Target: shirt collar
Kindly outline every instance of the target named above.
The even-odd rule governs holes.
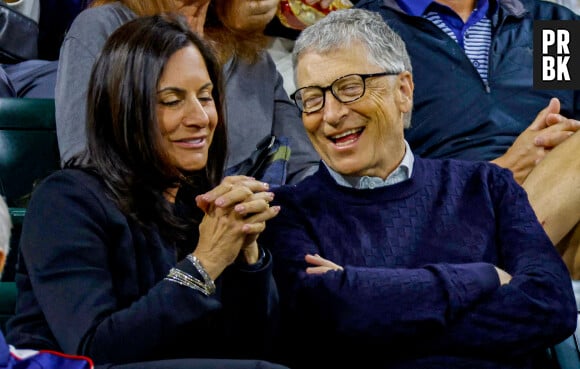
[[[431,3],[435,3],[435,1],[429,0],[395,0],[398,4],[407,14],[415,16],[423,16]],[[494,1],[486,0],[477,0],[476,7],[480,9],[485,8],[487,9],[491,4],[491,9],[495,9],[494,5],[495,3]],[[487,4],[491,3],[490,5]]]
[[[336,182],[338,184],[342,186],[360,189],[371,189],[395,184],[401,182],[410,178],[412,174],[414,162],[414,156],[408,142],[404,139],[405,147],[405,153],[401,162],[397,168],[387,176],[388,177],[384,180],[378,177],[372,177],[366,176],[360,177],[348,176],[344,176],[330,168],[323,160],[323,162],[330,174]]]
[[[407,14],[415,16],[422,16],[427,8],[432,2],[432,0],[396,0],[398,4]]]

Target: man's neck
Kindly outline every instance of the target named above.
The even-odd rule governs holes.
[[[476,6],[477,0],[436,0],[437,3],[447,6],[456,12],[465,23],[469,17]]]

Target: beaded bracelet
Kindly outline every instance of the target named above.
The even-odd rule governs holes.
[[[211,278],[196,256],[189,254],[187,258],[193,265],[197,270],[204,280],[206,290],[210,293],[208,294],[212,294],[215,292],[216,288],[214,281]]]

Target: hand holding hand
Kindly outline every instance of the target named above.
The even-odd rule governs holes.
[[[529,174],[535,167],[550,151],[550,150],[564,141],[580,128],[580,122],[572,119],[567,119],[559,114],[560,110],[560,101],[556,98],[552,98],[548,106],[541,111],[527,129],[522,132],[504,155],[492,161],[500,166],[511,170],[517,182],[522,184]]]
[[[233,176],[224,178],[221,184],[204,194],[196,197],[196,203],[206,213],[200,225],[200,238],[194,253],[212,278],[216,279],[226,267],[234,262],[243,249],[243,256],[248,263],[256,262],[258,252],[256,240],[260,232],[264,230],[266,221],[279,213],[279,207],[270,207],[269,203],[273,198],[273,193],[267,191],[268,185],[249,177],[243,176]]]
[[[308,253],[305,257],[305,261],[310,264],[315,266],[306,268],[306,274],[323,274],[329,271],[342,271],[343,267],[331,261],[324,258],[317,254],[312,255]]]

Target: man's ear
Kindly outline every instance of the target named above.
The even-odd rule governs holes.
[[[413,104],[413,98],[414,84],[413,80],[412,75],[409,71],[404,71],[397,76],[398,78],[399,105],[400,110],[405,113],[409,112],[412,108]]]

